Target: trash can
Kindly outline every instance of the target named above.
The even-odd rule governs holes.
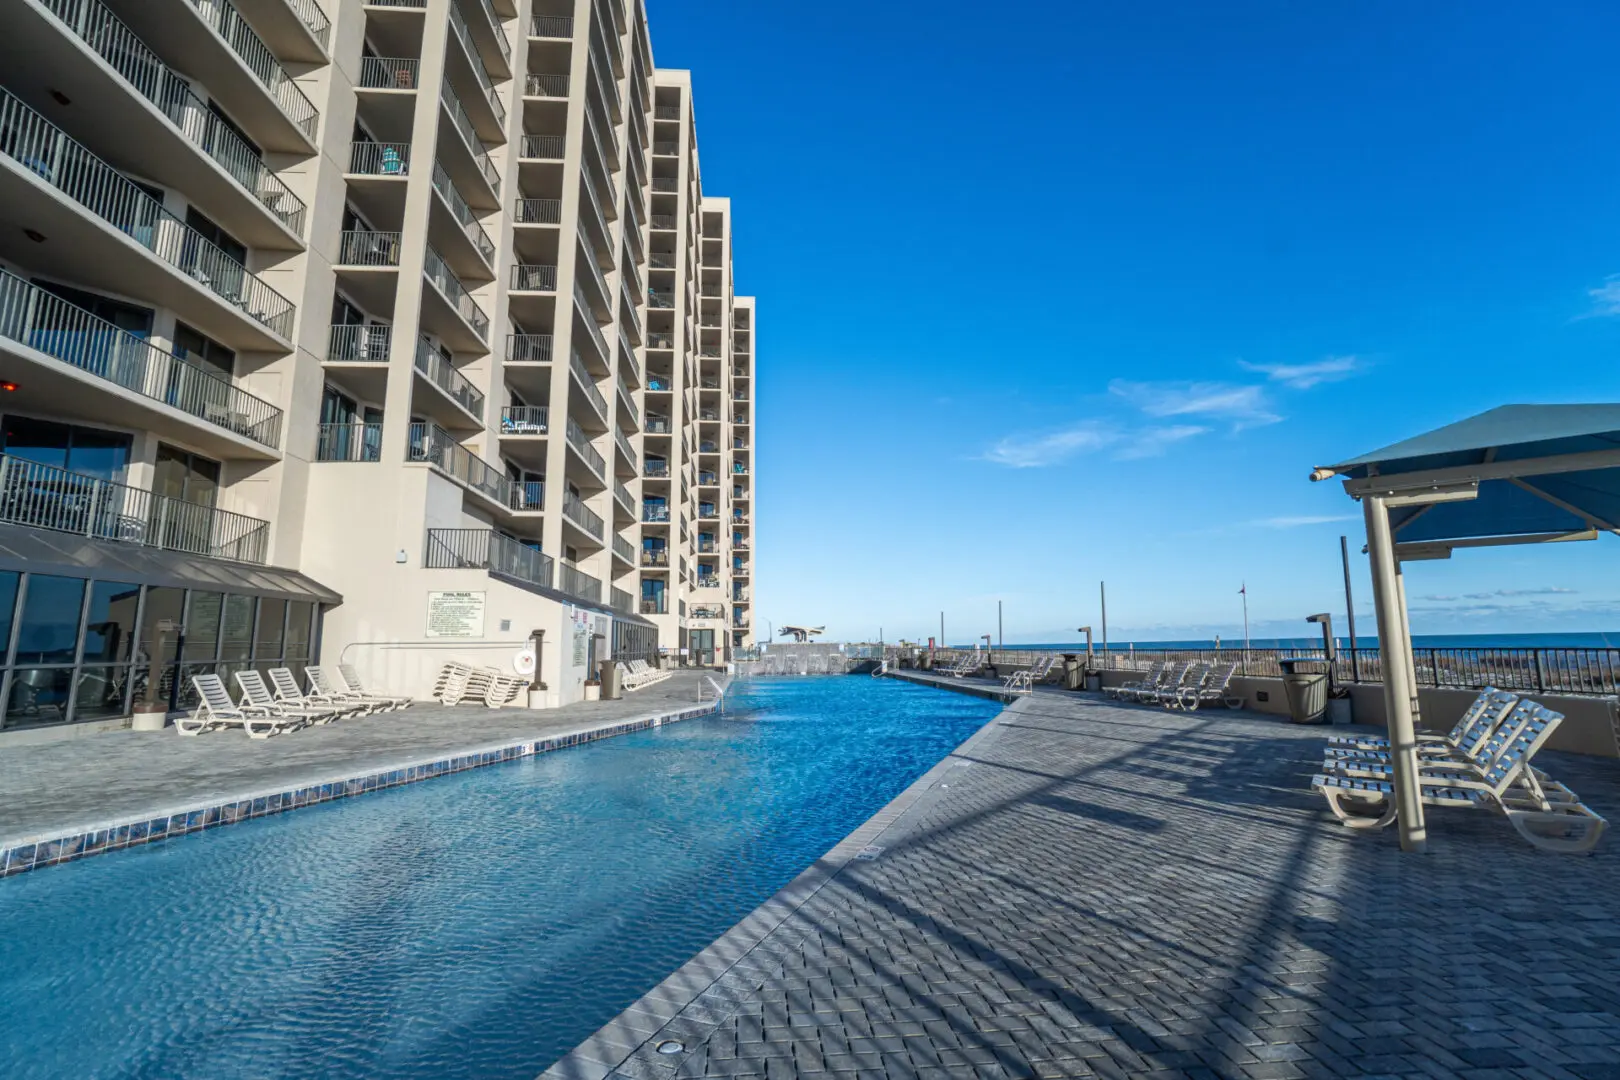
[[[622,696],[620,675],[621,671],[619,664],[613,660],[603,660],[599,665],[600,700],[617,700]]]
[[[1306,658],[1287,658],[1279,661],[1284,673],[1283,680],[1291,718],[1296,723],[1314,724],[1324,722],[1327,708],[1328,678],[1328,661]]]
[[[1078,662],[1078,654],[1063,654],[1063,660],[1062,667],[1064,688],[1071,691],[1081,689],[1082,683],[1082,669]]]

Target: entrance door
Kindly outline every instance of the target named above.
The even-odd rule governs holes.
[[[694,629],[689,632],[689,646],[693,663],[700,666],[713,666],[715,662],[715,652],[714,631],[709,629]]]

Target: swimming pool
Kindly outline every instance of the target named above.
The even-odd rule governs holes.
[[[7,1078],[338,1076],[532,1078],[779,889],[1000,710],[997,703],[879,679],[824,677],[750,682],[733,691],[726,714],[282,815],[0,880],[0,1056]]]

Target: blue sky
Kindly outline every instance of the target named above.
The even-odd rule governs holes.
[[[1245,580],[1256,635],[1305,632],[1304,614],[1344,609],[1337,536],[1363,542],[1359,509],[1336,484],[1309,484],[1308,470],[1507,402],[1620,401],[1620,142],[1614,135],[1620,8],[1608,3],[1075,3],[1046,0],[792,4],[736,0],[649,0],[657,64],[692,69],[706,191],[734,199],[738,290],[759,295],[759,620],[827,624],[830,637],[935,634],[941,609],[952,641],[996,630],[996,600],[1004,600],[1006,640],[1043,641],[1097,618],[1097,581],[1107,579],[1114,640],[1240,635]],[[1409,572],[1414,629],[1418,634],[1620,628],[1619,538],[1549,550],[1476,553]],[[1364,559],[1356,559],[1358,599],[1369,598]]]

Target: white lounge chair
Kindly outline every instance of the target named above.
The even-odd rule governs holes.
[[[336,718],[343,718],[372,712],[371,706],[358,702],[339,702],[307,698],[299,689],[296,678],[288,667],[268,669],[267,673],[277,703],[299,709],[331,711],[337,714]]]
[[[1175,707],[1183,693],[1195,693],[1201,688],[1213,665],[1202,661],[1195,661],[1184,664],[1174,679],[1167,678],[1164,684],[1157,689],[1140,691],[1137,696],[1138,702],[1159,704],[1168,707]]]
[[[1156,661],[1151,665],[1143,678],[1135,681],[1130,681],[1105,689],[1106,696],[1119,700],[1124,700],[1132,693],[1146,687],[1156,688],[1162,680],[1169,665],[1163,661]]]
[[[336,682],[322,666],[310,665],[304,670],[310,690],[305,699],[318,703],[364,706],[371,712],[389,711],[397,707],[395,699],[359,694]]]
[[[389,701],[399,708],[409,707],[415,700],[409,696],[390,695],[368,690],[364,685],[354,665],[347,663],[339,663],[338,671],[348,690],[364,697]]]
[[[1120,688],[1119,699],[1141,703],[1147,701],[1166,688],[1179,686],[1190,665],[1184,662],[1167,663],[1160,669],[1157,681],[1144,680],[1141,684]]]
[[[257,670],[237,671],[234,676],[243,694],[243,705],[263,710],[272,716],[296,720],[310,724],[331,722],[343,714],[339,710],[326,706],[314,707],[296,706],[277,701],[261,674]]]
[[[1224,703],[1232,707],[1241,704],[1241,700],[1235,701],[1227,696],[1230,684],[1238,668],[1238,663],[1229,662],[1222,664],[1206,664],[1201,682],[1196,686],[1184,684],[1171,699],[1162,702],[1168,707],[1194,712],[1203,704]]]
[[[1593,850],[1606,827],[1606,821],[1579,801],[1574,792],[1533,767],[1531,762],[1564,717],[1530,701],[1520,701],[1502,723],[1500,733],[1477,762],[1423,759],[1418,767],[1421,798],[1425,805],[1499,809],[1525,840],[1544,850],[1565,853],[1583,853]],[[1313,789],[1323,794],[1331,811],[1344,825],[1359,829],[1383,828],[1397,820],[1392,780],[1325,772],[1312,778]],[[1393,766],[1383,766],[1391,775]]]
[[[270,715],[264,710],[248,706],[239,706],[233,701],[218,674],[192,676],[192,682],[200,697],[199,705],[188,715],[177,719],[175,725],[176,732],[183,736],[195,736],[214,727],[240,726],[253,738],[267,738],[281,731],[300,726],[304,721]]]
[[[1033,685],[1045,679],[1053,669],[1057,661],[1057,656],[1041,656],[1031,668],[1017,670],[1004,678],[1004,689],[1016,693],[1032,693]]]
[[[1476,698],[1446,735],[1417,735],[1419,755],[1431,757],[1450,757],[1473,759],[1509,715],[1519,699],[1516,695],[1487,687]],[[1387,760],[1390,744],[1387,736],[1331,736],[1328,741],[1327,756],[1345,759]]]

